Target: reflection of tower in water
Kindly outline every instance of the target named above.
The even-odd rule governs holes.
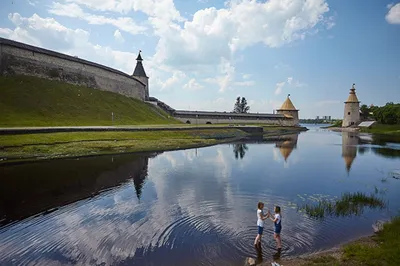
[[[346,167],[347,172],[349,173],[353,162],[357,154],[357,146],[359,143],[359,138],[356,134],[347,132],[342,132],[342,156],[344,159]]]
[[[131,174],[133,174],[132,179],[133,177],[134,188],[135,186],[136,195],[139,201],[140,201],[142,190],[144,183],[145,179],[147,178],[148,170],[148,158],[145,158],[145,160],[143,160],[143,165],[141,169],[136,169],[136,171]]]
[[[298,134],[291,134],[289,135],[285,135],[281,141],[276,142],[276,147],[279,148],[280,152],[285,160],[285,163],[294,149],[297,148]]]
[[[131,173],[130,176],[133,180],[133,184],[135,189],[136,195],[139,201],[140,201],[143,187],[146,179],[148,176],[148,162],[149,158],[154,158],[163,152],[159,152],[157,153],[152,153],[145,157],[144,156],[137,159],[141,162],[140,167],[135,167]]]

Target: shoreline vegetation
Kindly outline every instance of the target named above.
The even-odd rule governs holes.
[[[400,216],[394,218],[389,222],[383,224],[382,228],[376,233],[370,236],[351,241],[335,248],[313,254],[286,259],[282,259],[281,263],[286,266],[313,266],[348,265],[368,265],[372,266],[379,265],[400,265],[400,252],[398,252],[398,248],[400,245]],[[270,265],[270,263],[264,263],[260,265]]]
[[[324,127],[321,128],[329,129],[333,131],[342,132],[342,131],[347,132],[354,132],[367,133],[381,135],[399,135],[400,137],[400,124],[389,125],[377,123],[370,128],[361,128],[355,127],[343,128],[338,124],[334,124],[330,126]]]
[[[61,158],[81,157],[99,155],[127,153],[150,152],[175,150],[204,147],[209,146],[236,141],[248,138],[255,138],[260,141],[274,138],[288,134],[292,134],[307,130],[305,127],[285,127],[263,126],[263,135],[246,133],[238,128],[226,126],[226,127],[196,129],[189,126],[187,130],[174,130],[172,126],[170,130],[157,131],[155,130],[127,132],[118,131],[108,132],[91,132],[49,133],[22,134],[12,135],[0,135],[0,164]]]

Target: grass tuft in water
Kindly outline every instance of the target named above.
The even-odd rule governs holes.
[[[381,209],[385,207],[384,201],[372,194],[368,196],[366,194],[359,192],[354,193],[346,193],[342,195],[340,199],[332,201],[332,200],[323,199],[319,200],[316,204],[308,203],[297,209],[304,212],[309,216],[313,218],[319,219],[323,219],[327,216],[335,216],[340,217],[356,215],[357,216],[361,215],[366,207],[374,209],[378,208]]]

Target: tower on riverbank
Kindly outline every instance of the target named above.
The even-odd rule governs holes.
[[[298,125],[299,123],[299,118],[298,114],[299,110],[296,109],[290,99],[290,94],[288,94],[287,98],[283,104],[282,105],[280,109],[277,109],[277,114],[283,114],[287,116],[292,117],[294,120],[294,125]]]
[[[356,95],[355,90],[355,84],[353,84],[352,89],[351,87],[350,92],[347,101],[345,102],[344,111],[344,115],[342,125],[342,127],[347,127],[351,126],[356,125],[360,122],[360,108],[359,103],[360,103]]]
[[[142,63],[143,60],[141,56],[141,49],[136,59],[137,63],[133,73],[132,76],[139,80],[146,85],[145,93],[146,91],[145,99],[146,101],[149,100],[149,81],[148,83],[149,77],[147,76]]]

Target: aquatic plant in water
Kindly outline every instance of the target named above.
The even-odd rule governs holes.
[[[358,216],[362,214],[365,208],[377,209],[381,209],[386,206],[385,202],[381,199],[372,194],[368,196],[366,194],[359,192],[354,193],[346,193],[342,195],[340,199],[330,200],[325,198],[318,200],[316,204],[312,203],[307,203],[298,208],[299,211],[303,211],[309,216],[318,219],[322,219],[327,216],[338,216],[336,217],[352,216],[353,215]]]

